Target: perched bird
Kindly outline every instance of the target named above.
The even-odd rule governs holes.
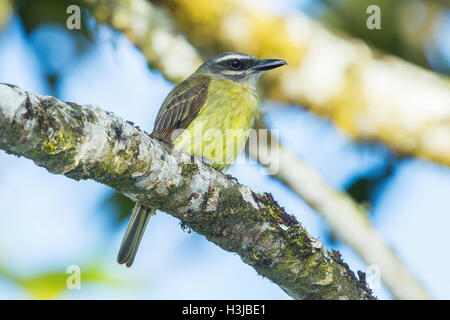
[[[247,54],[229,52],[213,57],[202,64],[193,74],[173,88],[164,101],[156,117],[152,137],[172,144],[174,148],[179,149],[199,157],[205,157],[211,160],[212,166],[218,170],[226,170],[231,164],[244,147],[248,137],[248,131],[252,128],[255,118],[259,113],[260,102],[256,90],[256,84],[259,77],[263,72],[286,64],[285,60],[275,59],[259,59]],[[155,213],[155,209],[143,206],[138,202],[135,206],[118,255],[118,262],[130,267],[134,260],[140,242],[150,217]]]

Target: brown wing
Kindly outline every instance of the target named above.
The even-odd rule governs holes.
[[[165,100],[159,111],[155,121],[153,132],[151,134],[152,137],[171,143],[173,141],[181,134],[181,130],[176,129],[186,129],[191,122],[196,116],[206,101],[209,82],[210,80],[208,76],[201,75],[197,75],[189,78],[174,87]]]

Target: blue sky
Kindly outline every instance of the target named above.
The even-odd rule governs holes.
[[[121,285],[82,283],[82,289],[65,292],[61,298],[138,298],[161,299],[182,298],[233,299],[289,299],[287,295],[275,285],[259,276],[236,255],[226,252],[194,233],[182,232],[178,220],[161,212],[151,220],[134,265],[130,270],[116,264],[116,255],[126,224],[117,230],[109,227],[109,209],[101,205],[112,190],[92,181],[75,181],[49,173],[29,160],[0,152],[0,266],[22,276],[53,270],[64,272],[68,265],[79,265],[82,271],[95,261],[111,278],[120,279]],[[53,94],[44,79],[46,68],[59,70],[61,77],[57,85],[57,97],[64,100],[98,105],[150,131],[159,106],[172,87],[159,73],[149,69],[144,58],[124,36],[105,27],[100,28],[96,44],[81,56],[76,56],[74,46],[65,30],[50,26],[36,30],[28,40],[25,36],[19,20],[15,17],[0,35],[0,82],[13,83],[34,93]],[[434,298],[450,299],[450,256],[446,253],[449,240],[450,209],[450,169],[423,160],[407,159],[399,164],[391,178],[378,190],[371,215],[374,225],[423,284]],[[359,175],[380,167],[386,159],[386,151],[353,143],[331,123],[296,107],[281,107],[266,101],[270,126],[280,129],[280,140],[312,167],[318,170],[336,188],[342,189]],[[327,242],[327,226],[303,201],[277,181],[260,174],[260,168],[254,164],[238,164],[228,172],[256,190],[270,192],[287,211],[297,217],[312,235],[322,240],[328,249],[339,249],[352,270],[366,270],[366,266],[346,245]],[[27,292],[12,282],[0,277],[0,298],[28,298]],[[374,291],[379,298],[390,298],[388,291],[383,287]],[[39,48],[39,57],[32,48]]]

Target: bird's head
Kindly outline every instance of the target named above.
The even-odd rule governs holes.
[[[254,88],[258,79],[262,72],[276,68],[287,64],[286,61],[279,59],[259,59],[250,55],[246,54],[231,52],[227,52],[209,59],[200,66],[196,73],[206,74],[219,79],[228,79],[239,83],[244,86]]]

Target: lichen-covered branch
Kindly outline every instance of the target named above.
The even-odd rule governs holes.
[[[253,267],[258,273],[274,282],[292,297],[298,299],[373,299],[364,281],[358,281],[337,252],[328,252],[317,239],[310,236],[294,217],[286,213],[269,194],[257,192],[234,181],[188,154],[175,150],[164,144],[151,138],[132,124],[95,106],[63,102],[53,97],[30,94],[15,86],[0,84],[0,148],[8,153],[26,157],[55,174],[62,174],[75,180],[90,179],[109,186],[133,199],[157,208],[180,219],[184,226],[191,228],[225,250],[237,253],[243,261]]]
[[[288,61],[290,67],[275,71],[261,79],[269,98],[283,102],[305,106],[318,114],[329,118],[356,140],[380,140],[400,154],[422,157],[441,164],[450,165],[450,79],[443,77],[371,48],[361,41],[334,33],[299,12],[294,12],[286,17],[280,17],[264,10],[252,2],[233,0],[215,1],[193,0],[173,0],[169,1],[153,0],[152,2],[170,10],[174,19],[190,41],[202,54],[211,55],[221,51],[241,51],[260,57],[276,57]],[[361,20],[367,18],[362,12]]]
[[[281,156],[280,160],[290,162],[282,165],[279,172],[274,177],[283,181],[308,203],[323,217],[333,232],[339,236],[343,235],[342,240],[355,250],[368,265],[375,264],[380,265],[378,258],[374,263],[375,253],[362,251],[362,243],[367,243],[373,240],[372,247],[382,247],[382,253],[383,279],[396,298],[428,297],[421,287],[392,253],[389,248],[375,232],[363,215],[362,209],[352,202],[348,196],[331,188],[316,177],[320,176],[313,169],[306,166],[292,166],[297,160],[289,161],[292,157]],[[146,0],[116,1],[89,0],[90,8],[98,21],[107,23],[116,29],[125,33],[144,54],[151,65],[155,66],[166,78],[176,82],[188,76],[200,63],[199,53],[184,37],[180,37],[173,23],[172,19],[164,9],[156,6]],[[391,257],[397,267],[392,271],[399,271],[406,270],[404,273],[387,271],[390,265]],[[174,44],[160,47],[159,40],[162,33],[168,44]],[[344,215],[351,222],[346,225],[347,219],[340,219],[340,210],[345,210]],[[361,227],[362,231],[354,230],[349,233],[349,228],[355,225]],[[337,199],[344,200],[345,206],[335,206]],[[358,237],[352,237],[353,232],[367,240],[362,242]],[[183,66],[180,68],[170,68],[170,63]],[[414,290],[406,292],[401,288],[410,288],[411,286]],[[145,28],[138,22],[144,20]],[[269,166],[273,161],[262,163]],[[406,280],[410,280],[407,286],[403,285]],[[297,180],[292,183],[284,179]],[[395,280],[397,274],[403,275]],[[281,151],[290,153],[281,147]],[[160,49],[165,47],[168,52]],[[315,178],[312,182],[308,177]],[[317,180],[323,183],[317,185]],[[301,183],[301,188],[295,186]],[[195,58],[185,59],[186,56]],[[312,185],[314,185],[313,192],[311,192]],[[170,48],[177,47],[176,51]],[[171,61],[167,61],[169,56]],[[371,231],[366,234],[367,230]]]
[[[368,214],[365,209],[353,200],[348,194],[336,190],[327,184],[320,174],[310,168],[288,150],[283,147],[275,137],[269,136],[267,140],[260,138],[256,145],[249,145],[248,154],[251,158],[258,161],[267,168],[279,168],[273,173],[274,177],[283,182],[296,193],[324,219],[332,232],[341,240],[355,250],[368,266],[373,266],[377,269],[382,280],[396,299],[429,299],[428,294],[406,267],[402,263],[372,226],[368,218]],[[258,129],[265,129],[264,124],[260,120],[257,124]],[[248,142],[256,144],[256,139]]]

